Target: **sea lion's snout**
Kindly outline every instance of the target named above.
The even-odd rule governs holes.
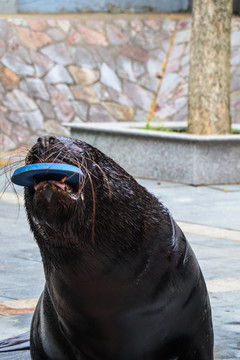
[[[85,173],[89,174],[92,169],[88,170],[83,150],[69,139],[63,138],[58,138],[52,135],[46,135],[38,138],[37,142],[30,150],[26,158],[26,165],[37,164],[46,164],[46,174],[40,173],[34,176],[34,185],[25,189],[25,195],[29,200],[36,218],[39,221],[54,225],[54,223],[64,223],[75,214],[79,216],[84,206],[84,197],[86,178]],[[73,171],[73,173],[66,176],[60,176],[57,172],[51,171],[51,164],[59,165],[63,164],[62,168],[72,167],[80,171],[76,181],[72,181],[73,177],[78,173]],[[63,220],[59,221],[60,217]],[[49,166],[49,171],[47,166]]]
[[[44,197],[49,204],[51,202],[54,191],[54,189],[50,184],[46,182],[44,185],[42,190],[41,190],[43,194]]]

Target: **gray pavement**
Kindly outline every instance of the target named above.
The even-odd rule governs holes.
[[[139,179],[140,183],[157,196],[169,209],[175,219],[183,225],[188,224],[186,235],[197,256],[208,286],[212,307],[215,337],[215,360],[233,360],[240,359],[240,280],[239,269],[240,247],[240,223],[239,219],[240,205],[240,185],[222,186],[195,187],[183,185],[143,179]],[[25,216],[21,195],[17,198],[13,193],[9,187],[0,201],[0,311],[2,302],[17,299],[24,299],[37,298],[43,289],[44,279],[40,254],[31,234]],[[23,333],[29,329],[31,320],[32,314],[0,316],[0,339]],[[13,354],[0,354],[0,359],[30,359],[29,351],[18,353],[18,357],[13,357]],[[220,236],[222,228],[234,231],[234,242],[230,236],[225,238]],[[212,227],[216,227],[214,238],[211,231]],[[192,225],[199,224],[197,231]],[[4,180],[0,179],[0,190]],[[22,193],[22,188],[17,187],[18,192]]]

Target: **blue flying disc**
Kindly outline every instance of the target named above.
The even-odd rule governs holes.
[[[24,166],[17,169],[12,176],[11,180],[14,184],[27,187],[34,187],[35,183],[34,178],[39,182],[46,180],[54,180],[59,181],[67,176],[66,182],[70,184],[78,183],[83,176],[83,173],[78,167],[66,164],[56,163],[38,163]]]

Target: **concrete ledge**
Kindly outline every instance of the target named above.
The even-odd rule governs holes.
[[[147,130],[136,128],[140,124],[132,123],[100,123],[74,124],[64,124],[70,128],[72,137],[78,138],[95,146],[115,160],[130,173],[137,177],[143,177],[183,183],[195,185],[212,184],[233,184],[240,183],[240,135],[214,136],[199,136],[195,135]]]

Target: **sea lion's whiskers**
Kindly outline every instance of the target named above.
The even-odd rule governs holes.
[[[95,193],[94,188],[91,176],[88,172],[88,175],[91,186],[92,194],[93,203],[93,207],[92,222],[92,240],[94,244],[94,240],[95,226],[95,220],[96,208],[95,204],[96,206]]]
[[[24,164],[24,158],[18,160],[16,160],[8,163],[7,165],[3,166],[3,168],[0,172],[0,176],[5,176],[5,181],[3,186],[0,190],[0,199],[6,191],[9,186],[11,186],[12,189],[17,196],[18,198],[18,194],[13,183],[11,181],[11,177],[15,169],[16,169],[22,165]]]
[[[87,180],[86,177],[83,177],[83,181],[78,191],[78,196],[83,190],[83,202],[84,200],[84,189],[88,181],[90,182],[92,195],[93,206],[92,211],[93,209],[92,218],[92,240],[94,244],[94,237],[95,225],[95,221],[96,207],[95,192],[94,187],[92,179],[91,174],[87,168],[86,166],[79,162],[74,164],[79,167],[80,170],[84,169],[87,175]]]
[[[88,157],[86,157],[82,155],[80,155],[83,159],[88,161],[90,162],[98,168],[102,174],[107,184],[109,195],[109,199],[111,199],[112,195],[110,184],[108,179],[105,173],[101,167],[101,166],[96,163],[95,161]],[[81,170],[81,166],[82,164],[79,164],[79,162],[77,158],[76,157],[76,162],[72,161],[72,159],[73,155],[71,153],[71,159],[72,163],[73,163],[78,166],[80,170]],[[80,168],[79,166],[80,165]]]

